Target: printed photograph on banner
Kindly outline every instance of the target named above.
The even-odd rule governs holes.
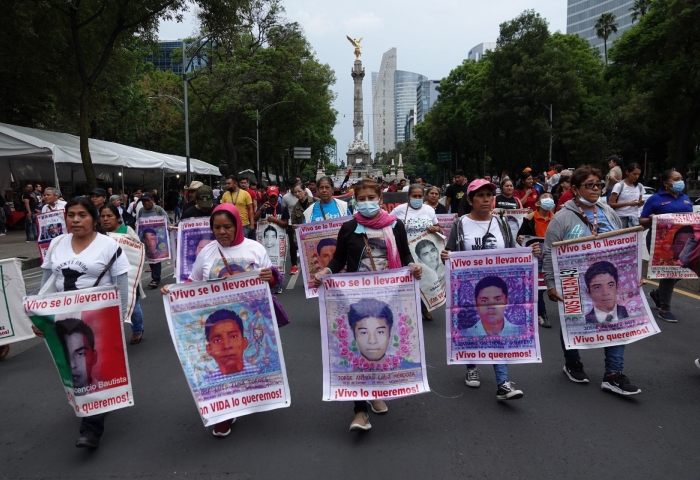
[[[257,241],[265,247],[272,264],[284,273],[287,248],[287,243],[286,230],[279,226],[266,220],[259,220],[257,223],[256,235]]]
[[[35,337],[31,327],[31,322],[19,301],[25,294],[25,287],[20,260],[15,258],[0,259],[0,303],[2,307],[0,311],[0,346],[9,344]]]
[[[268,284],[258,279],[258,271],[214,282],[200,282],[172,285],[169,294],[164,297],[167,317],[176,351],[188,383],[205,425],[209,425],[227,418],[289,406],[290,398],[280,339]]]
[[[531,247],[535,245],[535,244],[539,244],[540,248],[540,257],[537,257],[537,261],[538,283],[538,290],[547,290],[546,285],[543,269],[543,260],[542,255],[544,251],[544,237],[528,236],[522,236],[522,247]]]
[[[208,217],[202,218],[190,218],[182,220],[178,225],[177,234],[177,244],[179,248],[177,249],[176,276],[176,282],[180,283],[184,282],[188,279],[197,256],[203,248],[214,240],[214,236],[211,230]]]
[[[39,233],[38,242],[38,246],[42,261],[44,258],[52,239],[53,239],[68,232],[66,227],[64,211],[53,211],[36,215],[37,228]]]
[[[529,209],[494,209],[492,213],[502,218],[511,231],[513,238],[517,238],[517,233],[522,225],[524,218],[532,211]]]
[[[68,399],[78,416],[89,416],[133,405],[133,400],[120,311],[119,295],[116,287],[97,287],[70,292],[63,292],[42,296],[24,297],[24,307],[33,324],[45,334],[45,340],[56,366]]]
[[[537,324],[537,275],[531,249],[519,248],[515,249],[451,252],[448,262],[447,311],[447,354],[448,364],[468,363],[537,363],[542,362]]]
[[[556,287],[565,302],[558,302],[564,344],[567,349],[597,348],[630,343],[655,334],[660,331],[649,308],[645,295],[639,284],[641,277],[641,232],[628,232],[617,235],[586,241],[553,246],[552,250]]]
[[[687,214],[670,214],[656,215],[652,217],[650,260],[647,272],[648,278],[653,279],[676,278],[680,279],[687,278],[697,278],[700,255],[700,213]]]
[[[147,262],[152,263],[158,263],[170,258],[170,253],[169,236],[166,225],[165,217],[161,216],[139,218],[137,225],[137,233],[145,247],[145,254]]]
[[[304,224],[296,228],[297,242],[299,249],[300,261],[304,283],[306,298],[318,297],[318,290],[313,284],[313,275],[326,268],[335,253],[338,233],[342,225],[352,217],[347,216],[341,218]]]
[[[446,272],[445,266],[440,258],[440,253],[445,247],[445,240],[443,236],[437,233],[431,233],[425,232],[414,237],[409,240],[409,248],[414,259],[422,268],[422,277],[419,284],[422,299],[429,311],[431,311],[444,304],[446,300],[445,292],[446,286],[445,280]]]
[[[454,223],[455,218],[455,214],[439,214],[435,216],[438,218],[438,223],[442,230],[443,234],[446,238],[449,238],[450,233]]]
[[[407,267],[390,271],[340,274],[327,277],[320,292],[321,330],[323,345],[324,385],[323,401],[395,398],[429,391],[425,366],[423,336],[419,300],[415,281]]]

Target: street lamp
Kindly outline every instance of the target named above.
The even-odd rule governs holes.
[[[257,173],[257,181],[259,185],[261,182],[260,170],[259,153],[259,122],[263,114],[267,111],[273,107],[283,103],[295,103],[292,101],[281,101],[269,105],[265,107],[261,110],[256,109],[256,138],[255,142],[256,146]]]

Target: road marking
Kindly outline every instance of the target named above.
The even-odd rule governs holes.
[[[688,297],[700,300],[700,296],[680,289],[674,289],[674,293],[675,292]],[[645,283],[651,284],[657,286],[658,288],[659,284],[659,283],[649,280],[645,280]]]
[[[295,286],[297,279],[300,275],[300,273],[296,274],[298,275],[293,275],[291,279],[288,283],[286,289],[293,289]]]

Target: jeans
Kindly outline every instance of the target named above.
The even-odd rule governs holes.
[[[250,229],[249,225],[245,225],[247,226],[243,226],[243,230],[244,236],[245,238],[249,238]]]
[[[181,210],[180,206],[175,206],[174,211],[174,218],[175,222],[179,222],[181,215]]]
[[[678,279],[660,279],[659,282],[659,287],[657,291],[660,304],[660,309],[663,311],[670,311],[672,305],[670,305],[674,287]]]
[[[493,364],[494,371],[497,385],[500,385],[506,381],[508,381],[508,377],[507,364]],[[467,367],[468,369],[472,369],[476,368],[476,365],[472,364],[468,364]]]
[[[104,414],[99,414],[82,418],[80,428],[80,434],[82,435],[88,432],[94,433],[97,437],[101,437],[104,431],[104,424],[106,413],[102,413]]]
[[[25,213],[25,222],[26,240],[33,240],[38,239],[38,234],[36,222],[35,220],[36,218],[34,214],[29,215]]]
[[[638,217],[628,216],[622,216],[624,217],[620,217],[621,223],[621,227],[624,228],[631,228],[639,225],[639,219]]]
[[[161,278],[161,275],[162,267],[161,263],[152,263],[154,264],[150,264],[152,272],[151,279],[156,282],[160,282]]]
[[[544,299],[545,290],[539,290],[538,293],[538,316],[547,317],[545,300]]]
[[[624,355],[625,345],[618,345],[616,346],[604,347],[605,359],[605,372],[622,372],[624,365]],[[566,364],[574,363],[580,361],[579,349],[566,350],[562,332],[560,329],[560,338],[562,349],[564,353]]]
[[[143,315],[142,310],[140,304],[140,300],[137,296],[135,303],[133,311],[131,317],[131,324],[132,334],[139,334],[143,332]]]

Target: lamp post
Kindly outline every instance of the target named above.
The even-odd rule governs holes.
[[[550,135],[549,156],[549,165],[547,166],[551,165],[552,161],[552,157],[553,139],[554,138],[553,133],[553,103],[548,106],[546,104],[542,104],[544,107],[549,109],[550,115]]]
[[[258,184],[261,184],[260,168],[259,155],[259,123],[261,118],[264,113],[273,107],[283,103],[295,103],[292,101],[281,101],[269,105],[265,107],[261,110],[256,109],[256,141],[255,139],[256,147],[257,176],[256,174]]]

